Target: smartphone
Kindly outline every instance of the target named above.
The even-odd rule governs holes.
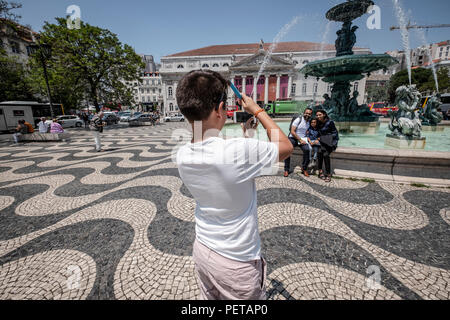
[[[242,100],[242,96],[238,89],[235,86],[230,80],[229,83],[229,84],[231,88],[235,94],[237,98]]]

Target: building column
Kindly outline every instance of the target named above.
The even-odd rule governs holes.
[[[287,95],[288,93],[288,98],[292,97],[291,96],[291,93],[292,89],[293,79],[292,75],[289,75],[288,88]]]
[[[265,101],[265,105],[267,105],[269,101],[268,99],[269,97],[268,98],[269,92],[269,76],[267,75],[265,75]]]
[[[256,103],[257,101],[257,75],[253,75],[253,99]]]
[[[279,100],[280,98],[280,85],[281,77],[278,73],[276,76],[277,76],[277,80],[276,95],[276,100]]]
[[[242,76],[242,93],[246,94],[246,76]]]

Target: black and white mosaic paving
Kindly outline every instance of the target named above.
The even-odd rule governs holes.
[[[179,140],[171,138],[174,130],[188,127],[184,124],[173,123],[141,128],[114,128],[105,132],[102,138],[106,153],[94,153],[94,143],[90,131],[72,131],[70,142],[26,144],[14,147],[5,141],[0,144],[0,299],[196,299],[200,296],[191,255],[195,232],[194,216],[195,202],[180,178],[171,157]],[[280,176],[257,178],[259,223],[264,256],[268,262],[267,295],[269,299],[421,299],[450,300],[450,190],[441,188],[424,189],[406,185],[340,180],[327,184],[314,177],[306,179],[298,175],[285,178]]]

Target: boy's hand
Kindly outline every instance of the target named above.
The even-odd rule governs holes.
[[[242,102],[243,107],[246,112],[253,115],[258,111],[262,108],[261,107],[249,97],[243,93],[242,96],[243,97]]]

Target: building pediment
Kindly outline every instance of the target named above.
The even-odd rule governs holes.
[[[267,51],[261,50],[259,52],[253,55],[235,63],[230,66],[230,71],[251,70],[259,70],[264,62],[267,56]],[[270,56],[267,61],[265,68],[265,70],[272,70],[277,69],[287,70],[294,69],[295,65],[293,61],[291,61],[278,57],[274,56]]]

